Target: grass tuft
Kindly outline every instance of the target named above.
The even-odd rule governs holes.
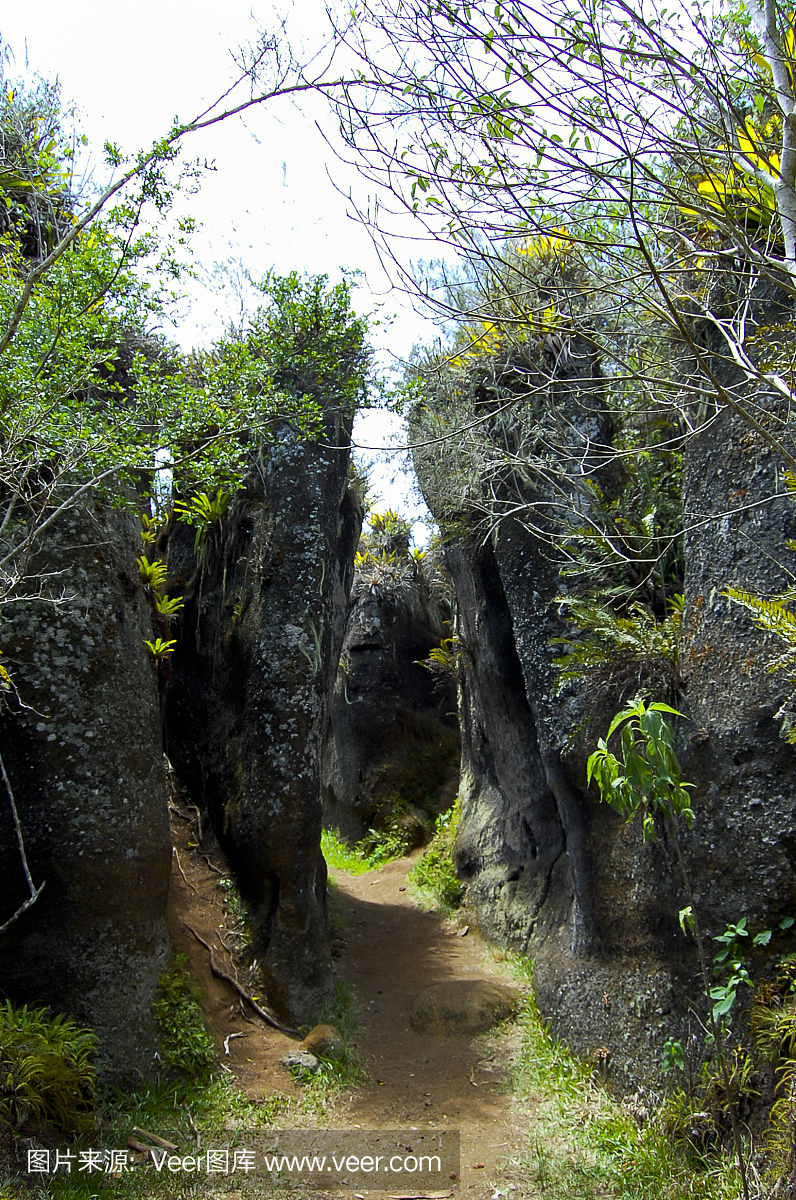
[[[692,1152],[684,1155],[666,1134],[662,1114],[653,1113],[645,1123],[639,1123],[626,1105],[610,1096],[598,1075],[547,1033],[532,998],[525,999],[520,1019],[524,1040],[514,1068],[514,1084],[519,1095],[534,1099],[535,1117],[526,1152],[512,1161],[510,1170],[551,1200],[738,1200],[740,1180],[734,1159],[719,1149],[696,1160]]]

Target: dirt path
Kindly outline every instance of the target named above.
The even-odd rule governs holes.
[[[323,1124],[333,1128],[431,1128],[461,1131],[461,1179],[456,1181],[458,1194],[482,1200],[508,1188],[498,1164],[522,1144],[525,1123],[508,1090],[507,1066],[520,1038],[514,1025],[474,1039],[458,1037],[437,1038],[412,1030],[408,1018],[413,999],[426,987],[455,980],[482,979],[513,982],[474,929],[462,936],[463,923],[446,922],[411,903],[404,879],[414,860],[402,859],[357,877],[333,870],[335,915],[341,926],[336,959],[338,975],[353,986],[358,1022],[354,1039],[369,1077],[364,1084],[340,1092]],[[213,947],[217,964],[251,987],[244,970],[235,966],[236,920],[221,873],[226,867],[217,850],[205,858],[190,821],[173,813],[174,858],[169,923],[175,946],[189,956],[223,1068],[251,1098],[266,1105],[277,1093],[292,1102],[275,1120],[282,1128],[317,1122],[300,1111],[301,1090],[278,1060],[297,1043],[253,1019],[227,984],[211,975],[208,952],[187,932],[186,921]]]
[[[360,1006],[360,1023],[355,1040],[373,1079],[339,1102],[334,1123],[378,1127],[450,1128],[460,1130],[462,1155],[461,1192],[473,1197],[493,1196],[496,1164],[518,1146],[521,1132],[519,1116],[513,1108],[505,1069],[519,1039],[514,1029],[470,1040],[459,1037],[436,1038],[413,1031],[407,1018],[414,998],[427,986],[463,979],[492,979],[512,983],[507,971],[496,962],[479,935],[472,930],[460,937],[464,924],[449,923],[413,905],[405,888],[405,876],[413,860],[401,859],[359,877],[333,871],[345,920],[343,952],[339,960],[340,974],[354,985]]]

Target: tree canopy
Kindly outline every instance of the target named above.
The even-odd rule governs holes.
[[[52,522],[68,508],[102,489],[114,504],[126,493],[157,503],[156,472],[179,472],[182,491],[236,487],[254,449],[270,438],[279,422],[291,422],[303,436],[324,436],[325,415],[333,408],[350,418],[366,397],[371,375],[366,321],[352,312],[350,277],[331,287],[325,277],[267,276],[257,284],[260,305],[240,328],[231,328],[215,345],[185,356],[158,332],[183,270],[180,257],[193,229],[190,218],[167,225],[143,218],[168,213],[176,191],[197,172],[195,164],[179,164],[169,140],[129,167],[126,188],[108,187],[98,200],[86,200],[77,193],[71,145],[62,121],[57,88],[41,83],[28,90],[7,83],[0,118],[0,506],[0,605],[25,599],[56,600],[59,587],[28,574],[29,555]]]
[[[359,61],[365,85],[333,98],[351,160],[387,196],[370,222],[374,235],[400,268],[391,235],[408,212],[433,242],[457,251],[459,267],[437,264],[411,281],[447,320],[448,337],[416,363],[409,390],[415,416],[413,437],[427,459],[441,438],[458,438],[464,450],[456,476],[446,482],[455,516],[457,486],[487,521],[523,519],[548,536],[552,508],[558,507],[568,529],[556,537],[578,566],[645,563],[634,586],[652,571],[669,576],[668,594],[677,590],[679,455],[687,440],[729,410],[792,471],[796,459],[789,416],[793,397],[793,300],[796,293],[796,62],[792,11],[778,0],[705,6],[676,3],[661,10],[612,0],[515,0],[461,4],[381,1],[361,7],[339,38]],[[593,387],[581,388],[580,413],[563,411],[556,400],[577,356]],[[608,419],[597,428],[588,416],[598,386]],[[540,512],[528,498],[530,480],[544,478]],[[786,488],[774,479],[772,495]]]

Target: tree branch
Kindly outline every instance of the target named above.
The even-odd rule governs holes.
[[[19,851],[25,876],[30,892],[30,896],[18,909],[0,928],[0,935],[4,932],[18,920],[20,916],[34,904],[43,890],[46,880],[37,889],[33,881],[27,858],[21,823],[14,795],[2,756],[0,754],[0,771],[9,799],[15,827]]]

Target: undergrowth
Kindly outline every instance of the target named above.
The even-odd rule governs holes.
[[[640,1123],[629,1106],[611,1097],[594,1070],[574,1057],[561,1043],[549,1036],[531,997],[524,1000],[521,1015],[523,1042],[514,1067],[515,1088],[521,1095],[534,1097],[535,1116],[525,1152],[511,1161],[508,1171],[533,1184],[547,1200],[707,1200],[738,1200],[740,1180],[734,1159],[720,1149],[700,1157],[681,1154],[666,1132],[663,1113],[653,1114]]]
[[[191,1123],[200,1130],[201,1143],[228,1146],[231,1150],[251,1144],[251,1131],[266,1130],[284,1121],[292,1107],[303,1111],[301,1103],[279,1094],[271,1094],[261,1102],[252,1101],[236,1088],[233,1081],[223,1074],[204,1082],[188,1081],[180,1089],[168,1080],[140,1083],[136,1089],[109,1086],[97,1093],[92,1129],[73,1141],[59,1136],[54,1145],[75,1154],[88,1148],[123,1150],[134,1128],[146,1130],[176,1143],[180,1155],[195,1153],[196,1139]],[[180,1172],[168,1174],[136,1166],[114,1179],[106,1173],[89,1175],[76,1170],[43,1176],[40,1181],[24,1170],[24,1151],[20,1168],[0,1170],[0,1199],[7,1200],[94,1200],[101,1196],[110,1200],[169,1200],[201,1194],[216,1195],[213,1177]],[[236,1179],[237,1195],[262,1195],[262,1175]]]
[[[420,900],[445,913],[450,913],[458,906],[462,899],[464,888],[455,873],[452,857],[452,847],[459,818],[459,805],[458,797],[453,807],[437,818],[433,838],[423,855],[407,876],[407,882]]]
[[[78,1155],[90,1149],[125,1152],[134,1129],[144,1129],[176,1144],[180,1156],[195,1154],[197,1131],[204,1147],[214,1144],[234,1150],[252,1145],[252,1132],[291,1122],[291,1112],[301,1120],[325,1118],[336,1095],[345,1087],[355,1087],[366,1077],[351,1038],[357,1023],[351,988],[340,981],[333,1004],[323,1017],[342,1033],[342,1044],[334,1058],[321,1058],[318,1075],[300,1074],[301,1093],[298,1099],[273,1092],[257,1103],[239,1091],[230,1076],[214,1070],[216,1062],[185,956],[177,956],[161,980],[155,1010],[162,1040],[160,1079],[135,1085],[95,1087],[93,1071],[87,1057],[94,1045],[93,1035],[63,1018],[48,1021],[46,1013],[0,1007],[0,1016],[8,1009],[13,1029],[24,1031],[28,1052],[40,1024],[46,1034],[40,1057],[53,1060],[61,1045],[67,1047],[91,1085],[78,1106],[79,1119],[63,1120],[57,1131],[49,1114],[50,1127],[38,1145],[74,1155],[72,1171],[37,1175],[26,1171],[26,1142],[18,1142],[19,1158],[0,1161],[0,1200],[97,1200],[97,1196],[127,1200],[178,1199],[216,1193],[216,1183],[226,1183],[225,1177],[192,1176],[190,1172],[160,1173],[129,1158],[127,1169],[115,1177],[102,1170],[92,1174],[77,1169]],[[262,1175],[236,1176],[236,1196],[262,1196]]]
[[[17,1129],[30,1122],[36,1125],[45,1123],[65,1132],[72,1132],[84,1127],[93,1106],[96,1077],[92,1060],[96,1039],[92,1031],[80,1028],[75,1022],[63,1016],[51,1016],[45,1009],[13,1006],[6,1001],[0,1004],[0,1122]]]
[[[206,1027],[199,999],[199,991],[189,971],[187,956],[178,953],[159,981],[155,1002],[154,1014],[160,1037],[161,1047],[160,1053],[163,1066],[179,1080],[192,1079],[199,1081],[208,1079],[215,1068],[216,1059],[213,1041]]]
[[[369,836],[352,847],[346,844],[335,831],[323,829],[321,837],[321,849],[328,867],[344,870],[349,874],[358,875],[374,869],[406,853],[406,844],[399,834],[389,830],[383,833],[373,830],[369,831]]]

